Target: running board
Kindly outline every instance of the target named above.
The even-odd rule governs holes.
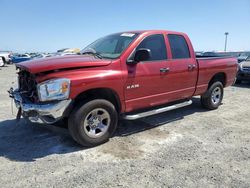
[[[136,114],[128,115],[123,116],[124,119],[129,120],[134,120],[145,117],[161,113],[169,111],[180,108],[187,106],[192,104],[192,100],[188,100],[190,101],[187,101],[173,105],[165,107],[152,110]]]

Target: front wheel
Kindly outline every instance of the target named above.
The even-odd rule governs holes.
[[[113,104],[107,100],[101,99],[95,99],[93,100],[87,101],[75,108],[71,114],[68,121],[68,125],[69,131],[74,140],[80,144],[84,146],[91,147],[101,144],[109,140],[112,135],[116,129],[118,121],[118,115],[116,110]]]
[[[224,92],[222,83],[218,81],[219,82],[214,82],[209,88],[204,95],[201,96],[201,102],[202,106],[208,109],[213,110],[218,108],[222,101]]]

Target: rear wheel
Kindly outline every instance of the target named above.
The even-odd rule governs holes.
[[[224,92],[222,83],[218,81],[216,82],[214,82],[209,88],[204,95],[201,96],[201,102],[202,106],[206,108],[211,110],[216,109],[218,108],[222,101]]]
[[[107,100],[101,99],[96,99],[88,101],[80,105],[74,109],[69,118],[68,123],[69,132],[75,141],[84,146],[92,147],[93,146],[99,145],[109,140],[112,135],[117,127],[118,119],[118,115],[116,110],[113,104]]]

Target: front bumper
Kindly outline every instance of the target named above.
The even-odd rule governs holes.
[[[19,110],[21,107],[21,113],[24,118],[28,118],[31,122],[41,123],[52,124],[58,121],[64,117],[65,113],[65,112],[70,105],[72,101],[71,99],[59,101],[52,102],[45,104],[36,104],[31,102],[27,99],[22,96],[18,91],[19,90],[14,90],[11,88],[9,92],[11,98],[13,98],[16,106]]]

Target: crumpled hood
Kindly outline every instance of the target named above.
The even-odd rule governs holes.
[[[16,64],[17,67],[24,69],[34,74],[53,70],[68,69],[74,68],[95,67],[105,66],[110,64],[112,60],[100,59],[99,59],[93,56],[87,55],[67,55],[69,56],[52,57],[48,58],[44,58],[32,60]]]

